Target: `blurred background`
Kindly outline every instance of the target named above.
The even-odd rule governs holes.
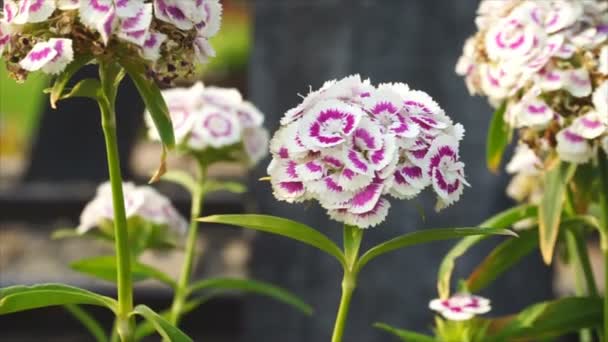
[[[492,110],[484,99],[469,96],[463,81],[453,71],[465,39],[473,33],[477,1],[379,0],[224,0],[224,20],[220,34],[211,41],[218,55],[201,70],[201,79],[207,84],[236,87],[266,114],[266,127],[274,132],[283,113],[301,101],[299,95],[321,86],[324,81],[358,73],[374,82],[406,82],[413,88],[428,92],[467,131],[461,151],[471,185],[457,204],[437,214],[430,193],[416,201],[394,202],[389,218],[381,227],[367,231],[363,247],[418,229],[473,225],[514,204],[505,197],[506,174],[492,175],[484,166],[485,137]],[[80,211],[94,193],[96,185],[107,178],[103,141],[96,104],[83,100],[69,100],[52,111],[42,91],[50,81],[42,75],[32,75],[23,86],[8,79],[2,65],[0,79],[0,286],[51,281],[63,281],[113,295],[112,284],[90,280],[70,270],[67,265],[75,259],[107,253],[108,246],[86,241],[50,240],[53,229],[76,226]],[[320,252],[285,239],[226,227],[204,226],[199,243],[204,252],[196,267],[196,276],[226,275],[249,276],[289,288],[315,308],[312,318],[267,299],[234,295],[214,299],[184,320],[185,330],[197,340],[286,342],[329,341],[339,297],[340,269],[336,262]],[[384,341],[390,338],[370,326],[377,321],[409,329],[430,331],[433,315],[427,308],[429,300],[436,296],[436,268],[453,241],[411,248],[374,261],[364,270],[352,305],[345,341]],[[209,197],[205,214],[254,211],[283,216],[303,221],[340,241],[340,225],[329,220],[316,205],[287,205],[274,200],[268,183],[255,181],[265,175],[266,161],[252,174],[231,165],[219,165],[211,173],[247,181],[253,195],[238,196],[223,194]],[[125,81],[118,98],[118,125],[124,178],[144,183],[158,163],[158,147],[144,141],[143,108],[132,85]],[[535,253],[481,295],[493,299],[493,315],[516,312],[532,302],[552,298],[552,273]],[[0,332],[10,341],[86,341],[88,337],[76,322],[60,308],[21,313],[0,318]],[[145,282],[137,286],[136,299],[159,309],[168,306],[171,294],[165,287]],[[485,242],[458,261],[457,274],[466,275],[500,239]],[[146,260],[173,274],[181,262],[181,252],[145,255]],[[172,197],[184,214],[188,213],[188,197],[178,189],[160,183],[160,190]],[[181,158],[171,157],[170,167],[185,163]],[[110,324],[110,318],[97,311],[96,315]],[[27,327],[36,320],[36,333]]]

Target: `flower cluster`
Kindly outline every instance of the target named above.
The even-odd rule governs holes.
[[[180,234],[186,232],[187,228],[187,223],[167,198],[150,186],[136,186],[132,183],[123,183],[123,189],[125,204],[126,216],[128,220],[136,217],[141,219],[145,222],[160,226],[165,226],[175,232]],[[85,207],[80,218],[80,223],[77,230],[81,234],[85,233],[95,227],[99,227],[105,221],[112,221],[114,217],[111,184],[108,182],[102,184],[98,187],[96,195]]]
[[[485,314],[491,310],[490,302],[488,299],[478,296],[467,294],[457,294],[447,299],[434,299],[429,304],[430,309],[439,313],[446,319],[454,321],[460,321],[472,319],[475,315]]]
[[[600,145],[608,151],[608,2],[595,0],[549,0],[545,1],[517,0],[496,1],[484,0],[480,5],[476,22],[480,32],[466,42],[463,55],[457,64],[456,71],[465,77],[470,93],[486,95],[494,106],[506,103],[505,121],[512,127],[519,129],[520,138],[542,160],[556,152],[561,160],[577,163],[587,163]]]
[[[338,81],[327,82],[319,90],[310,92],[298,106],[286,112],[281,121],[282,125],[271,140],[270,148],[273,159],[268,167],[275,198],[289,202],[297,202],[312,199],[317,200],[333,219],[363,228],[377,225],[386,218],[390,204],[385,195],[401,199],[411,199],[431,184],[438,197],[440,207],[449,205],[458,200],[466,183],[464,176],[464,164],[459,161],[459,143],[464,133],[463,126],[453,123],[431,96],[421,91],[411,90],[403,83],[381,84],[375,88],[368,80],[362,81],[357,74]]]
[[[208,40],[219,31],[222,10],[219,0],[70,0],[5,0],[0,22],[0,53],[6,57],[9,69],[15,78],[22,79],[28,72],[40,70],[51,75],[61,72],[77,55],[108,56],[121,52],[130,58],[138,58],[137,62],[141,62],[151,65],[159,79],[169,82],[176,77],[186,76],[194,71],[193,62],[205,62],[214,52]]]
[[[177,142],[180,147],[188,151],[196,153],[204,153],[209,150],[225,152],[229,155],[219,157],[226,159],[240,159],[239,155],[244,155],[248,162],[253,165],[266,156],[269,138],[267,130],[263,127],[264,115],[250,102],[244,101],[239,91],[235,89],[212,87],[206,87],[200,81],[189,88],[175,88],[162,91],[169,110]],[[148,113],[146,117],[149,128],[149,138],[156,140],[161,140]]]

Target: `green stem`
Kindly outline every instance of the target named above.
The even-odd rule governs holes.
[[[207,177],[207,167],[201,163],[200,170],[200,175],[194,193],[192,193],[191,207],[190,226],[186,243],[185,256],[171,308],[171,312],[169,320],[173,325],[178,326],[179,320],[183,311],[185,303],[187,299],[194,261],[196,253],[196,249],[198,234],[198,219],[201,215],[205,192],[205,188],[204,184]]]
[[[604,335],[603,333],[604,338],[608,338],[608,248],[606,245],[606,240],[608,232],[608,156],[599,148],[598,155],[598,162],[600,178],[599,200],[600,210],[600,218],[602,246],[604,257],[604,272],[605,276],[604,283]]]
[[[357,275],[355,271],[361,242],[362,241],[363,231],[357,227],[345,225],[344,230],[344,253],[346,260],[346,265],[342,282],[342,295],[334,327],[332,338],[331,342],[340,342],[342,341],[351,301],[356,285],[357,279]]]
[[[109,173],[112,192],[112,196],[114,215],[114,226],[115,246],[117,258],[117,275],[118,297],[119,305],[117,315],[117,330],[123,342],[131,342],[134,322],[129,316],[133,308],[133,289],[131,271],[131,255],[130,251],[123,191],[116,131],[115,111],[111,104],[114,100],[105,93],[98,100],[99,105],[101,112],[101,119],[105,140]]]
[[[570,261],[570,264],[574,271],[575,275],[575,292],[577,296],[591,295],[594,292],[597,297],[597,290],[590,265],[585,244],[581,235],[574,229],[570,229],[565,231],[566,237],[566,244]],[[591,342],[593,339],[591,329],[581,329],[579,332],[579,342]]]

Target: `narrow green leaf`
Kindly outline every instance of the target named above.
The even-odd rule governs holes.
[[[90,78],[82,80],[75,85],[67,92],[60,96],[60,100],[76,97],[83,97],[92,99],[97,101],[101,87],[99,80]]]
[[[193,177],[188,173],[184,171],[180,170],[171,170],[164,173],[161,177],[161,179],[167,181],[177,184],[183,187],[187,190],[192,194],[196,192],[197,184]]]
[[[495,335],[488,339],[493,342],[503,342],[512,341],[515,339],[522,339],[537,340],[560,336],[569,333],[578,331],[583,329],[596,327],[602,325],[602,299],[589,297],[570,297],[552,301],[540,303],[531,306],[509,319],[507,324]]]
[[[599,148],[598,155],[598,167],[600,176],[599,181],[598,204],[600,223],[601,246],[603,251],[608,251],[608,155]],[[608,316],[605,321],[608,323]]]
[[[143,64],[132,63],[122,59],[121,64],[126,70],[128,74],[133,81],[149,112],[161,139],[164,145],[171,148],[175,145],[175,141],[172,123],[170,118],[169,111],[160,90],[153,80],[147,78],[145,68]]]
[[[505,101],[495,112],[493,115],[488,132],[486,146],[486,154],[487,166],[492,172],[497,172],[501,162],[504,151],[510,141],[511,129],[505,121],[504,116],[507,105]]]
[[[135,341],[139,341],[155,332],[155,326],[149,321],[144,321],[139,324],[136,327],[133,334]],[[182,309],[182,314],[186,314],[192,311],[202,304],[208,301],[213,296],[209,295],[186,302]],[[168,309],[161,312],[160,314],[164,319],[168,320],[171,314],[171,310]]]
[[[311,307],[296,296],[288,291],[274,285],[254,280],[233,278],[213,278],[211,279],[206,279],[195,283],[189,288],[189,292],[195,292],[204,290],[225,291],[232,291],[236,290],[245,292],[249,292],[263,295],[292,306],[306,314],[311,315],[313,311]]]
[[[103,328],[97,320],[91,315],[83,309],[74,304],[70,304],[63,307],[84,326],[91,334],[97,342],[105,342],[109,341],[109,339]]]
[[[173,342],[189,342],[194,341],[180,330],[176,327],[175,327],[165,319],[148,307],[144,305],[137,305],[134,309],[131,315],[139,315],[145,318],[149,322],[153,324],[156,330],[165,340]]]
[[[207,192],[220,191],[226,191],[238,194],[244,193],[247,191],[247,187],[239,182],[229,181],[224,181],[210,180],[206,182],[207,186]]]
[[[400,329],[395,328],[383,323],[374,323],[374,327],[387,332],[401,339],[401,341],[408,342],[437,342],[437,340],[431,336],[426,335],[406,330]]]
[[[559,225],[566,194],[568,184],[576,170],[576,164],[561,162],[546,173],[544,177],[544,193],[539,206],[538,218],[539,222],[540,247],[543,258],[546,264],[551,264],[558,235],[559,235]]]
[[[439,268],[437,287],[440,298],[448,298],[450,293],[451,278],[453,270],[455,266],[455,261],[465,253],[473,246],[490,236],[479,235],[477,236],[469,236],[464,238],[455,245],[445,256]],[[537,207],[529,205],[521,205],[504,211],[497,214],[485,221],[479,226],[494,228],[509,228],[515,223],[524,219],[537,216]]]
[[[115,283],[117,271],[116,266],[116,260],[115,256],[100,256],[79,260],[70,264],[71,268],[81,273]],[[159,270],[151,266],[134,261],[131,269],[134,282],[135,281],[140,281],[152,278],[162,282],[174,288],[176,286],[175,282],[171,277]]]
[[[52,108],[56,108],[56,104],[58,100],[62,97],[63,92],[69,81],[77,71],[93,60],[93,56],[89,55],[80,55],[75,58],[55,80],[51,89],[50,90],[50,102]]]
[[[497,278],[507,270],[520,261],[521,259],[535,250],[538,244],[538,233],[535,228],[520,233],[519,238],[507,240],[500,244],[483,260],[481,264],[477,266],[467,280],[467,287],[471,292],[475,293],[485,288],[489,285]]]
[[[472,227],[454,228],[428,229],[405,234],[380,244],[372,248],[362,255],[357,264],[355,274],[356,274],[370,261],[379,256],[392,251],[415,245],[431,242],[475,235],[500,235],[517,236],[514,232],[505,229]]]
[[[301,242],[317,248],[336,258],[343,266],[347,266],[342,252],[338,246],[322,233],[308,226],[298,222],[283,218],[265,215],[249,214],[234,214],[232,215],[216,215],[205,217],[198,220],[202,222],[225,224],[239,226],[246,228],[275,234],[287,237]]]
[[[106,307],[115,312],[117,303],[114,299],[104,296],[76,287],[60,284],[42,284],[31,286],[13,286],[0,289],[0,315],[23,311],[33,309],[51,306],[71,304],[84,304],[102,306]]]

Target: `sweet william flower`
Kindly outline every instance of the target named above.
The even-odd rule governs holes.
[[[4,2],[0,26],[0,54],[4,55],[9,70],[14,78],[21,80],[31,71],[41,70],[47,73],[60,73],[71,60],[66,60],[60,63],[52,62],[48,68],[42,68],[43,59],[23,59],[38,49],[45,49],[45,44],[54,39],[71,40],[72,51],[68,56],[83,54],[96,56],[103,55],[110,55],[127,52],[131,58],[146,65],[151,76],[164,83],[171,83],[175,78],[193,75],[196,63],[204,63],[215,54],[209,40],[219,31],[222,9],[218,0],[177,1],[173,0],[19,0],[8,0]]]
[[[439,313],[448,320],[457,321],[469,320],[477,315],[484,314],[491,310],[490,302],[488,299],[478,296],[463,293],[461,294],[457,294],[447,299],[435,299],[429,302],[429,307],[430,309]]]
[[[607,134],[608,120],[608,83],[605,78],[608,71],[608,4],[604,1],[592,0],[580,1],[558,0],[537,1],[531,0],[507,0],[498,5],[497,1],[485,0],[480,3],[478,15],[479,32],[466,41],[461,58],[456,67],[456,72],[465,77],[467,87],[471,93],[487,96],[492,106],[506,105],[505,120],[508,125],[519,130],[518,135],[522,141],[530,146],[543,165],[551,162],[544,159],[557,157],[564,161],[581,164],[590,162]]]
[[[136,186],[132,183],[124,183],[123,187],[126,215],[127,219],[136,217],[155,225],[166,227],[172,231],[181,234],[187,230],[187,223],[167,198],[151,187],[147,186]],[[78,233],[85,233],[95,227],[99,226],[105,220],[113,221],[114,216],[111,187],[108,181],[100,185],[95,196],[85,207],[80,218],[80,223],[77,229]]]
[[[244,155],[247,162],[252,166],[265,157],[268,144],[268,132],[263,128],[264,116],[253,104],[244,100],[238,90],[206,86],[199,82],[188,88],[175,88],[164,90],[162,93],[170,113],[177,143],[181,148],[195,154],[203,154],[212,150],[222,152],[224,160],[241,159],[239,155]],[[154,140],[161,140],[157,132],[149,114],[145,114],[149,129],[149,137]]]
[[[464,164],[459,161],[458,148],[464,132],[461,126],[453,123],[435,101],[426,93],[410,89],[407,85],[400,83],[381,84],[376,86],[356,75],[337,81],[328,81],[318,90],[310,92],[299,105],[287,111],[281,122],[282,125],[271,140],[270,149],[273,158],[268,167],[274,194],[277,199],[292,203],[313,199],[318,201],[332,219],[362,228],[372,227],[384,221],[390,207],[389,197],[403,199],[412,198],[428,186],[435,190],[441,208],[458,200],[466,183],[464,176]]]

